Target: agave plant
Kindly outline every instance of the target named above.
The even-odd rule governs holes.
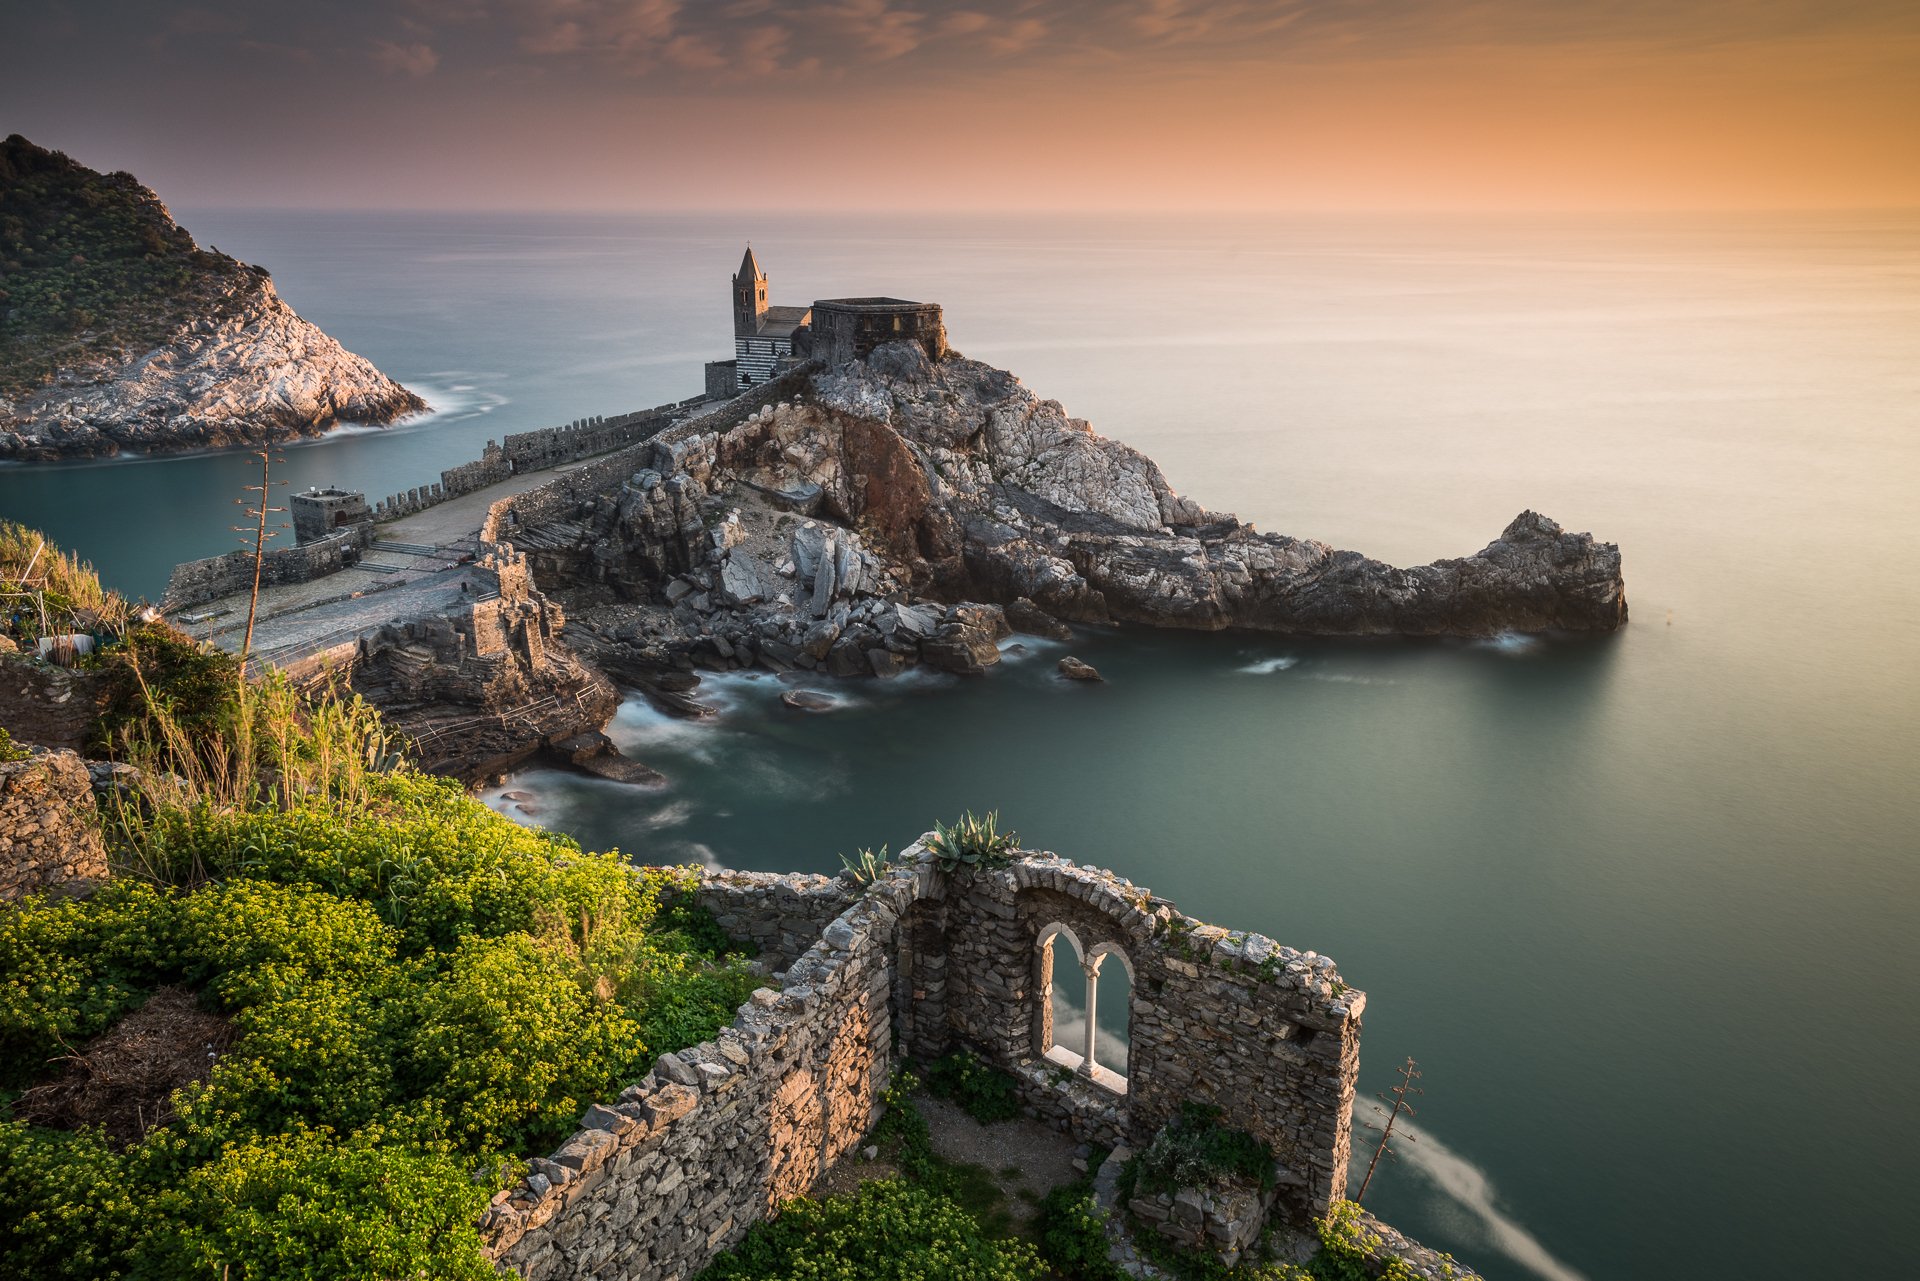
[[[998,827],[999,817],[996,809],[982,818],[966,811],[951,827],[936,820],[932,835],[927,839],[926,848],[934,855],[943,871],[953,873],[967,867],[1000,866],[1011,861],[1011,855],[1017,848],[1017,834],[1011,831],[1002,833]]]
[[[840,855],[844,874],[850,874],[855,883],[863,887],[870,886],[889,872],[892,866],[892,859],[887,845],[883,845],[877,854],[869,847],[862,847],[851,860],[844,854]]]

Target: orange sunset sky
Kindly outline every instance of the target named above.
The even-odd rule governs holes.
[[[960,6],[892,0],[361,0],[315,3],[0,0],[9,53],[0,91],[0,126],[101,168],[130,168],[180,205],[590,209],[849,208],[1063,210],[1839,208],[1920,206],[1920,2],[1768,0],[1646,2],[1338,0],[1250,3],[1239,0],[977,0]]]

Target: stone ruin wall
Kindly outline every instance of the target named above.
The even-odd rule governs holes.
[[[75,752],[35,750],[25,759],[0,763],[0,902],[40,891],[80,892],[108,876],[108,870],[88,766]]]
[[[1297,1222],[1320,1212],[1345,1185],[1362,994],[1340,986],[1331,962],[1258,936],[1205,926],[1111,873],[1032,853],[1007,868],[959,879],[942,874],[918,845],[864,894],[840,878],[724,872],[705,874],[695,894],[731,935],[753,941],[782,978],[782,990],[760,989],[716,1040],[670,1056],[611,1104],[589,1107],[580,1130],[519,1185],[498,1194],[482,1225],[491,1258],[533,1281],[595,1277],[663,1281],[691,1276],[789,1198],[808,1193],[837,1159],[865,1141],[893,1067],[965,1047],[1014,1075],[1033,1113],[1082,1140],[1143,1146],[1186,1099],[1216,1103],[1227,1121],[1271,1143],[1290,1176],[1280,1189],[1281,1210]],[[1035,1050],[1041,927],[1066,922],[1090,951],[1101,940],[1124,947],[1135,972],[1127,1094],[1060,1070]]]
[[[275,586],[300,583],[334,574],[355,564],[372,539],[371,526],[363,523],[345,527],[313,542],[268,549],[261,563],[261,586]],[[164,609],[171,612],[252,590],[254,561],[251,552],[235,551],[218,556],[175,565],[162,600]]]
[[[807,1193],[832,1164],[860,1143],[877,1120],[894,1059],[889,1015],[888,925],[919,888],[911,875],[877,888],[859,907],[832,921],[830,931],[789,966],[785,990],[758,989],[717,1039],[659,1060],[647,1077],[610,1104],[588,1107],[582,1129],[548,1158],[530,1161],[531,1172],[521,1184],[497,1195],[482,1223],[490,1257],[529,1280],[588,1277],[633,1280],[690,1277],[785,1201]],[[741,904],[787,897],[773,878],[722,879],[701,888],[701,901]]]
[[[87,748],[111,693],[103,670],[64,667],[8,653],[0,655],[0,726],[21,742],[79,751]]]

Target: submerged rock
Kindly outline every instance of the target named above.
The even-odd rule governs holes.
[[[834,710],[838,705],[837,701],[830,696],[815,691],[803,689],[785,691],[781,697],[781,701],[786,707],[809,712],[824,712]]]
[[[1104,678],[1095,667],[1073,656],[1067,656],[1060,660],[1057,667],[1059,674],[1066,679],[1076,681],[1102,682]]]

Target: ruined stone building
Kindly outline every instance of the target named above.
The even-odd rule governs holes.
[[[749,245],[730,283],[735,349],[734,359],[711,362],[706,366],[706,392],[711,399],[728,399],[740,392],[765,383],[798,364],[817,359],[831,367],[864,357],[881,343],[915,339],[927,348],[930,359],[940,359],[948,353],[940,305],[885,297],[870,297],[817,300],[809,308],[769,304],[769,280]]]

